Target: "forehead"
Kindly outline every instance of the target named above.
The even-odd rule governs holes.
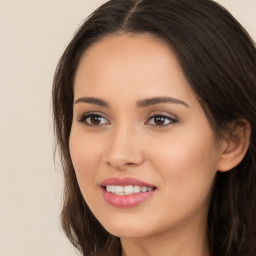
[[[128,34],[114,35],[108,36],[97,42],[87,49],[81,59],[75,78],[75,96],[86,96],[84,94],[93,94],[91,96],[98,96],[98,94],[108,97],[113,97],[113,90],[119,97],[128,96],[135,98],[140,97],[151,97],[157,95],[165,96],[180,97],[192,97],[193,93],[189,84],[178,61],[176,56],[170,46],[149,34],[134,35]]]
[[[136,70],[142,72],[143,69],[156,68],[158,64],[172,61],[172,63],[176,62],[175,64],[179,65],[174,54],[166,43],[150,34],[123,34],[121,35],[112,35],[104,37],[100,40],[90,46],[84,53],[79,64],[77,72],[79,75],[79,69],[84,68],[82,72],[86,70],[91,71],[96,68],[100,71],[101,68],[109,72],[114,65],[117,71],[121,71],[121,68],[125,66],[130,68],[130,74]],[[127,64],[132,64],[137,69],[131,69],[133,68]],[[148,65],[144,66],[146,62]]]

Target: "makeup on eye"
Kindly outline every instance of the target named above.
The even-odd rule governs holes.
[[[108,125],[112,123],[100,113],[98,112],[88,112],[90,113],[85,113],[77,119],[78,122],[83,123],[88,126],[94,127],[93,126],[97,127],[103,125]],[[151,114],[149,118],[147,118],[146,122],[143,124],[148,125],[155,126],[160,128],[161,127],[168,126],[177,122],[179,120],[176,118],[170,117],[169,115],[161,113],[154,113],[153,115]]]
[[[170,125],[176,123],[178,120],[175,118],[170,117],[163,114],[156,114],[154,115],[148,119],[148,120],[145,124],[161,127]]]
[[[110,124],[110,121],[109,121],[99,113],[95,112],[90,112],[88,113],[84,113],[81,117],[77,119],[77,121],[86,124],[84,125],[93,126],[98,126],[103,125]]]

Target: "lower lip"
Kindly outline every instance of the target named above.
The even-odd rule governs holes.
[[[150,192],[145,192],[137,193],[129,195],[117,195],[109,192],[104,189],[106,188],[102,188],[103,194],[104,199],[111,205],[116,207],[127,208],[136,206],[150,198],[154,194],[155,190],[149,191]]]

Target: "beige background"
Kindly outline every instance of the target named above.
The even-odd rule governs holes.
[[[78,26],[88,14],[105,1],[99,0],[0,0],[0,256],[74,256],[76,253],[61,231],[59,220],[62,184],[61,170],[59,164],[54,169],[53,160],[53,147],[52,122],[50,104],[52,78],[58,59]],[[228,8],[234,15],[247,29],[256,41],[256,0],[219,0],[219,2]]]

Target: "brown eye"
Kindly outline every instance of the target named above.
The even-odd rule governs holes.
[[[77,121],[82,122],[89,126],[98,126],[106,124],[110,123],[109,122],[107,119],[100,115],[96,114],[86,114],[84,115]]]
[[[166,120],[166,118],[161,116],[155,116],[154,119],[154,123],[157,125],[164,125]]]
[[[89,123],[93,125],[99,125],[101,122],[102,117],[95,115],[93,115],[87,118]]]
[[[162,126],[166,126],[173,123],[177,122],[177,120],[172,118],[168,116],[162,115],[155,115],[153,116],[148,120],[146,124],[147,124],[160,127]]]

